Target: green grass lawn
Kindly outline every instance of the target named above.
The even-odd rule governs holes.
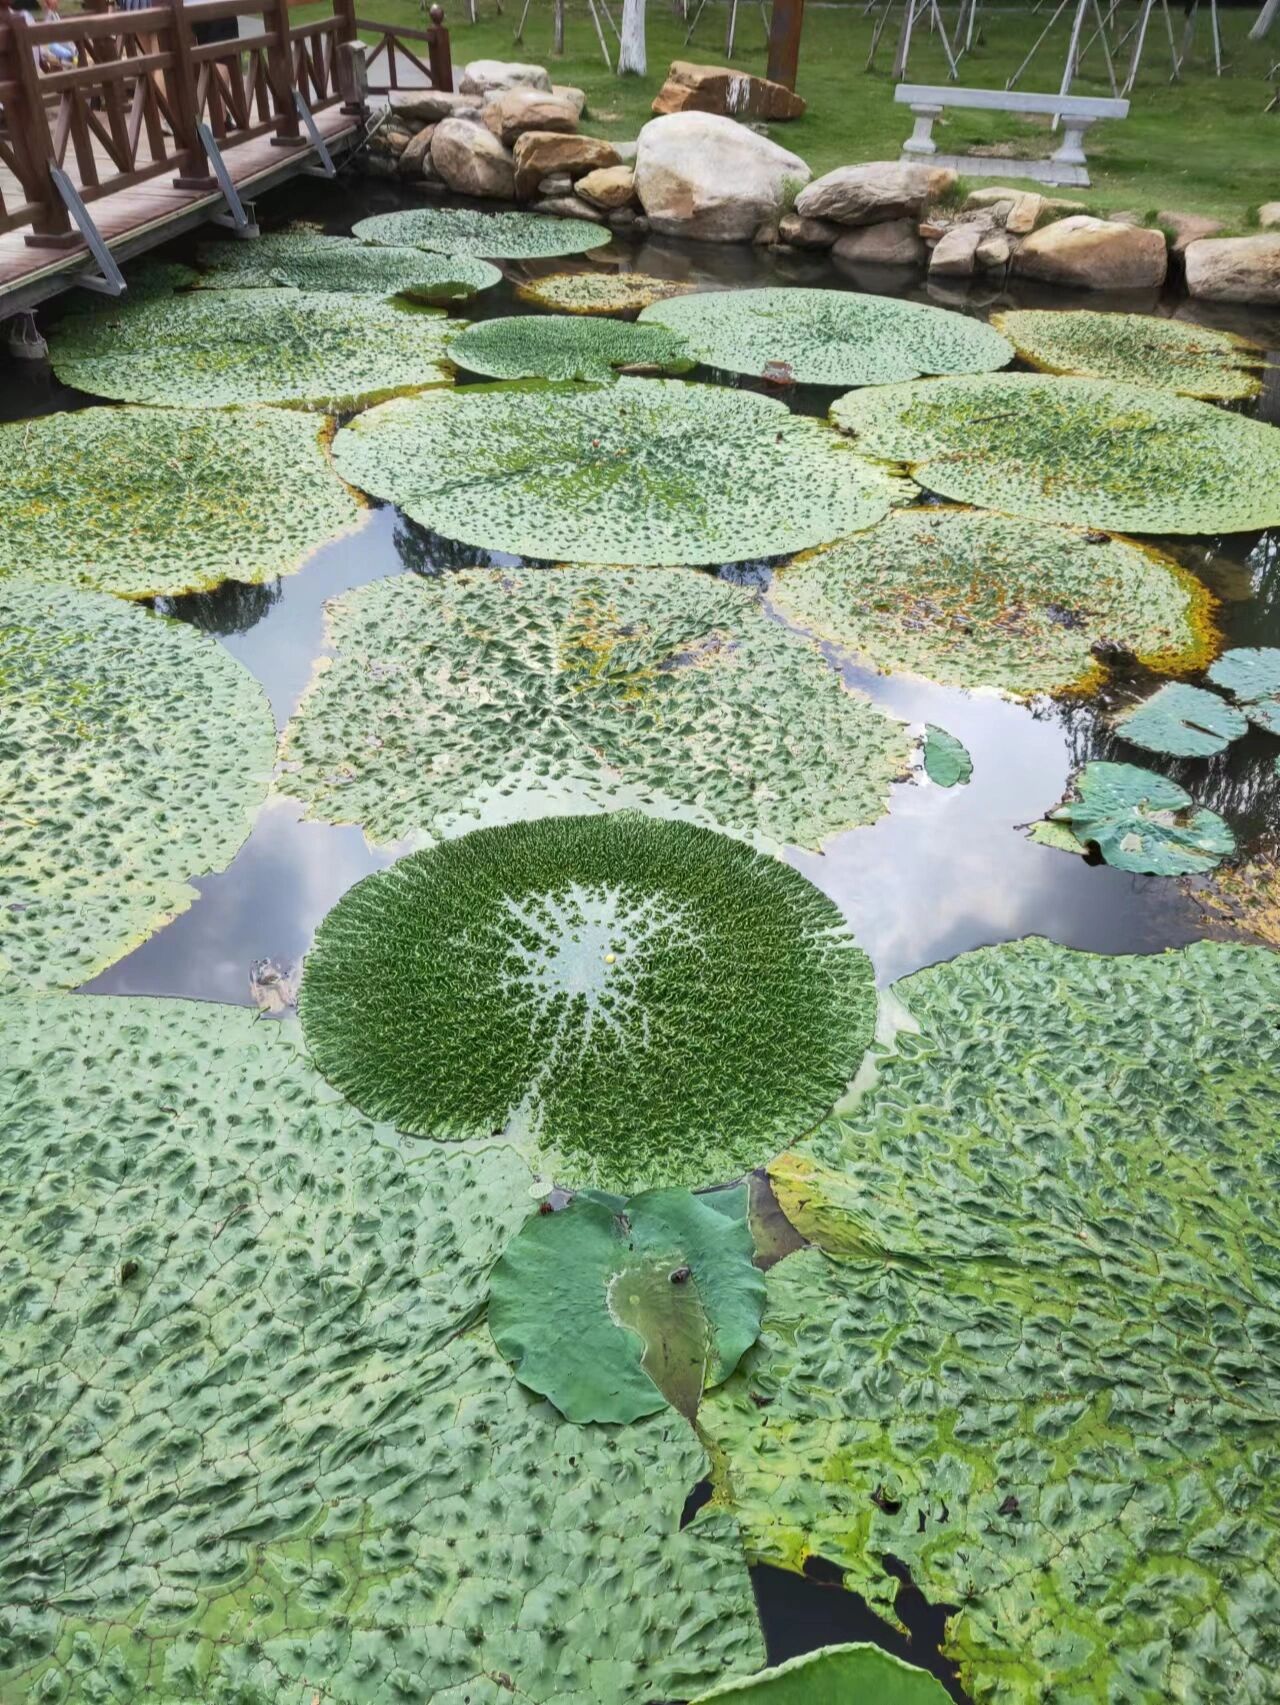
[[[1087,144],[1095,189],[1079,196],[1101,210],[1129,209],[1142,217],[1164,210],[1210,213],[1243,228],[1259,203],[1280,198],[1280,111],[1266,114],[1268,66],[1280,55],[1280,38],[1255,46],[1245,39],[1257,9],[1253,5],[1222,10],[1227,74],[1214,77],[1206,17],[1181,83],[1170,84],[1168,47],[1159,14],[1153,19],[1142,70],[1126,121],[1096,126]],[[611,138],[634,138],[672,58],[722,64],[727,10],[721,0],[706,6],[692,45],[684,46],[685,25],[665,0],[650,0],[647,25],[649,76],[622,79],[606,68],[584,0],[570,0],[564,58],[552,58],[552,0],[531,0],[522,45],[512,41],[523,0],[507,0],[504,15],[494,15],[495,0],[481,0],[481,21],[468,24],[460,0],[447,9],[455,68],[474,58],[520,58],[546,64],[555,80],[579,85],[589,94],[585,130]],[[892,64],[896,20],[884,31],[874,72],[864,71],[873,23],[856,2],[848,6],[811,8],[804,22],[798,88],[810,108],[801,120],[771,127],[773,137],[807,161],[816,175],[842,164],[895,157],[911,126],[909,113],[893,104]],[[1053,10],[1051,0],[1033,17],[1029,7],[985,14],[982,44],[960,62],[961,84],[1001,88]],[[975,144],[1008,143],[1030,155],[1050,152],[1046,136],[1010,115],[956,112],[934,130],[940,151],[966,152]],[[1067,13],[1018,85],[1028,90],[1056,90],[1066,54]],[[765,29],[760,7],[741,5],[733,65],[763,74]],[[939,43],[920,30],[912,46],[910,81],[944,82],[947,66]],[[418,0],[365,0],[371,15],[408,24],[422,23]],[[1110,94],[1096,46],[1074,92]],[[1170,7],[1179,39],[1184,13],[1175,2]],[[1135,13],[1135,0],[1122,0],[1126,25]],[[949,28],[955,5],[943,7]],[[616,18],[622,0],[610,0]]]

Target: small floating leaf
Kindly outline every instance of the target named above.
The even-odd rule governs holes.
[[[1167,317],[1082,310],[1026,310],[994,314],[991,323],[1012,341],[1019,357],[1041,371],[1132,383],[1205,400],[1245,400],[1258,395],[1262,387],[1257,369],[1264,361],[1264,350],[1234,334]]]
[[[960,740],[935,724],[926,724],[923,757],[924,769],[930,780],[940,787],[946,788],[969,783],[974,768],[969,753]]]
[[[486,261],[467,256],[442,257],[412,246],[369,246],[344,237],[289,231],[260,237],[252,243],[230,240],[200,245],[198,256],[206,287],[220,290],[283,287],[314,291],[382,296],[399,294],[430,303],[445,304],[461,301],[502,281],[501,271]]]
[[[1223,819],[1211,810],[1196,805],[1184,789],[1160,774],[1127,764],[1097,761],[1086,764],[1072,783],[1077,796],[1048,814],[1051,821],[1065,824],[1080,841],[1096,846],[1106,862],[1122,870],[1165,876],[1181,875],[1210,870],[1235,849],[1234,835]]]
[[[760,1705],[946,1705],[950,1696],[935,1677],[874,1645],[860,1643],[826,1647],[808,1652],[751,1676],[729,1679],[697,1698],[691,1705],[712,1705],[713,1701],[742,1699]]]
[[[1184,683],[1168,683],[1140,705],[1117,718],[1114,727],[1124,740],[1154,752],[1181,757],[1206,757],[1218,754],[1247,731],[1247,718],[1215,694]]]
[[[527,259],[556,257],[585,252],[610,243],[611,231],[588,220],[552,217],[526,212],[489,213],[470,209],[419,208],[371,216],[353,225],[353,236],[365,243],[415,246],[453,256],[468,255],[493,259]]]
[[[690,293],[696,287],[688,283],[632,272],[577,271],[556,273],[519,285],[516,290],[517,297],[538,307],[565,314],[611,314],[635,313],[655,302]]]
[[[1239,648],[1225,652],[1208,670],[1209,679],[1235,697],[1249,720],[1272,733],[1280,734],[1280,648]]]
[[[450,341],[449,356],[467,371],[501,379],[540,377],[552,380],[582,380],[611,383],[621,368],[645,368],[681,374],[695,365],[680,337],[662,327],[591,317],[527,314],[486,320],[470,326]]]

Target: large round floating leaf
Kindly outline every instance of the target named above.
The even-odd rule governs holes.
[[[1184,321],[1149,315],[1077,310],[1027,310],[993,314],[991,323],[1011,341],[1019,357],[1044,372],[1129,382],[1206,400],[1244,400],[1258,395],[1262,382],[1256,370],[1265,356],[1261,348],[1234,334]]]
[[[1234,696],[1250,721],[1273,733],[1280,734],[1280,647],[1240,648],[1227,651],[1209,668],[1208,675],[1212,682]]]
[[[0,428],[0,575],[15,574],[140,598],[209,589],[228,579],[255,584],[295,571],[318,545],[358,523],[360,508],[333,471],[315,420],[281,411],[255,409],[218,412],[197,409],[94,408],[39,417]]]
[[[1155,752],[1179,757],[1206,757],[1218,754],[1247,731],[1247,717],[1214,693],[1183,683],[1170,683],[1116,720],[1115,729],[1125,741]]]
[[[865,456],[908,465],[921,484],[945,496],[1019,515],[1110,529],[1169,534],[1229,532],[1263,528],[1280,522],[1280,429],[1194,400],[1139,386],[1079,378],[995,374],[898,385],[847,395],[833,404],[832,417]]]
[[[335,410],[353,408],[397,393],[447,383],[451,375],[443,363],[446,338],[457,327],[436,311],[344,292],[271,289],[198,290],[130,306],[126,297],[114,310],[67,320],[50,336],[51,361],[62,382],[95,395],[128,402],[221,408],[237,404],[282,404]]]
[[[1083,954],[1031,939],[964,955],[894,986],[911,1019],[860,1099],[813,1138],[802,1174],[789,1156],[769,1168],[789,1212],[817,1243],[770,1268],[763,1335],[731,1380],[704,1398],[698,1425],[722,1463],[750,1556],[800,1571],[809,1557],[826,1558],[879,1613],[893,1620],[903,1564],[928,1603],[950,1606],[944,1652],[958,1662],[966,1696],[1008,1705],[1045,1701],[1267,1700],[1273,1692],[1277,1649],[1268,1604],[1280,1564],[1275,1395],[1280,1379],[1280,1246],[1274,1209],[1280,1138],[1275,1089],[1280,1079],[1280,955],[1208,942],[1177,952],[1130,957]]]
[[[452,256],[467,255],[495,259],[532,259],[557,257],[586,252],[610,243],[611,231],[590,221],[552,217],[526,212],[489,213],[471,209],[419,208],[371,216],[353,225],[353,235],[364,243],[415,246]]]
[[[871,1033],[875,1006],[870,963],[848,935],[837,907],[791,868],[711,831],[625,812],[607,816],[552,818],[474,833],[405,859],[355,886],[326,916],[306,963],[299,1005],[308,1045],[325,1076],[360,1108],[409,1132],[456,1139],[506,1128],[538,1143],[559,1182],[625,1189],[736,1178],[822,1115],[857,1069]]]
[[[1120,870],[1164,876],[1185,875],[1210,870],[1236,849],[1231,829],[1217,813],[1197,805],[1183,787],[1159,774],[1130,764],[1096,761],[1085,764],[1072,783],[1075,796],[1048,814],[1050,823],[1064,825],[1083,847],[1096,846],[1104,861]]]
[[[579,1194],[560,1212],[535,1214],[515,1236],[493,1270],[488,1317],[491,1334],[523,1385],[548,1398],[571,1422],[629,1422],[670,1405],[692,1422],[704,1390],[728,1377],[758,1334],[765,1292],[747,1219],[747,1188],[740,1187],[703,1198],[679,1189],[652,1190],[626,1200]]]
[[[467,327],[449,345],[449,354],[456,364],[471,372],[501,379],[537,378],[613,382],[621,368],[644,368],[680,374],[695,365],[680,336],[663,328],[601,318],[525,314],[487,320]]]
[[[696,287],[689,283],[636,272],[567,271],[548,275],[516,286],[516,295],[522,300],[556,313],[571,314],[614,314],[635,313],[655,302],[690,293]]]
[[[797,624],[857,652],[880,669],[911,671],[957,687],[991,686],[1021,694],[1092,684],[1101,673],[1094,648],[1121,647],[1152,669],[1193,669],[1205,658],[1210,600],[1198,581],[1172,559],[1126,540],[981,511],[935,506],[893,511],[876,525],[781,567],[771,581],[770,598]]]
[[[275,729],[264,693],[248,672],[217,643],[182,624],[139,610],[106,595],[12,579],[0,581],[0,813],[5,847],[0,883],[0,987],[74,986],[114,962],[198,898],[188,878],[226,866],[249,833],[252,813],[266,794],[274,757]]]
[[[356,589],[328,607],[328,656],[286,731],[280,787],[325,821],[361,823],[369,840],[388,845],[422,833],[440,836],[498,821],[572,810],[634,806],[659,816],[684,816],[764,844],[817,845],[834,832],[876,820],[886,808],[890,782],[907,771],[911,746],[904,727],[844,684],[811,644],[763,615],[754,596],[733,584],[680,570],[518,570],[391,577]]]
[[[489,549],[578,562],[708,564],[797,550],[874,523],[910,487],[860,458],[848,442],[817,421],[796,416],[774,398],[681,381],[623,378],[608,388],[554,387],[531,391],[446,392],[389,403],[360,416],[339,433],[334,445],[338,468],[355,486],[398,503],[413,519],[455,540]]]
[[[1013,358],[1013,345],[984,322],[939,308],[901,300],[832,289],[768,288],[697,293],[652,305],[642,312],[641,322],[661,324],[683,336],[700,362],[727,371],[797,383],[837,386],[878,385],[938,373],[985,373],[1004,366]]]
[[[228,241],[201,245],[198,255],[206,286],[219,290],[284,287],[323,292],[381,296],[400,294],[431,303],[445,304],[460,301],[501,282],[501,271],[487,262],[470,256],[440,257],[413,246],[368,246],[353,239],[301,231],[266,235],[251,243]]]
[[[521,1389],[478,1325],[492,1262],[529,1211],[530,1173],[509,1147],[401,1144],[335,1098],[283,1027],[239,1008],[98,996],[0,1001],[0,1226],[5,1353],[0,1371],[0,1448],[9,1471],[0,1544],[6,1638],[0,1644],[0,1695],[7,1699],[206,1701],[532,1700],[615,1699],[624,1705],[691,1696],[725,1672],[764,1661],[746,1573],[730,1517],[707,1510],[681,1532],[681,1506],[709,1464],[688,1423],[671,1412],[621,1430],[573,1427]]]
[[[741,1699],[763,1705],[946,1705],[950,1695],[932,1675],[871,1644],[859,1643],[826,1647],[800,1655],[754,1675],[731,1678],[698,1697],[692,1705],[708,1705],[721,1699]]]

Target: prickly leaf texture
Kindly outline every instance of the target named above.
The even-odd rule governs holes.
[[[1168,684],[1116,720],[1115,729],[1125,741],[1154,752],[1181,757],[1207,757],[1217,754],[1248,731],[1247,717],[1214,693],[1180,682]]]
[[[496,821],[573,809],[637,806],[657,815],[686,817],[763,844],[817,845],[835,831],[875,820],[885,810],[890,782],[907,767],[910,745],[904,728],[846,687],[810,643],[764,617],[752,595],[729,583],[677,570],[511,570],[387,578],[351,592],[328,607],[328,658],[286,730],[280,787],[326,821],[359,822],[372,843],[394,843],[416,833],[445,835]]]
[[[752,1554],[795,1569],[814,1554],[840,1565],[850,1586],[890,1618],[899,1584],[883,1561],[900,1558],[928,1601],[955,1606],[946,1646],[971,1697],[1004,1705],[1193,1699],[1206,1705],[1263,1705],[1275,1695],[1280,1527],[1276,1409],[1280,1393],[1280,1249],[1273,1204],[1280,1149],[1280,958],[1265,950],[1204,943],[1162,955],[1102,958],[1031,940],[963,955],[895,986],[912,1019],[857,1105],[769,1170],[789,1215],[817,1244],[770,1269],[763,1337],[730,1381],[704,1399],[699,1425],[718,1452]]]
[[[0,581],[0,801],[5,850],[0,877],[0,989],[78,985],[119,958],[196,900],[188,878],[225,867],[247,836],[253,812],[266,795],[274,759],[275,727],[265,695],[249,673],[222,646],[187,625],[137,609],[111,596],[11,579]]]
[[[322,292],[385,296],[400,294],[426,302],[443,304],[463,300],[502,281],[501,271],[487,262],[470,256],[442,257],[411,246],[370,246],[349,238],[306,231],[288,231],[260,237],[252,243],[229,240],[201,245],[197,255],[206,287],[220,290],[283,287]]]
[[[739,1176],[818,1121],[857,1070],[874,1024],[871,964],[848,934],[836,906],[789,867],[709,830],[621,811],[607,816],[551,818],[473,833],[409,857],[358,884],[326,915],[305,965],[299,1008],[309,1048],[324,1075],[361,1109],[406,1131],[443,1138],[482,1135],[503,1128],[538,1144],[556,1181],[620,1189],[717,1183]]]
[[[712,1701],[727,1699],[755,1701],[755,1705],[945,1705],[949,1694],[928,1672],[908,1664],[876,1646],[862,1643],[826,1647],[808,1652],[754,1675],[730,1679],[700,1696],[692,1705],[711,1705]]]
[[[679,374],[695,365],[681,337],[663,327],[578,315],[521,315],[485,320],[467,328],[452,340],[448,350],[452,360],[467,371],[500,379],[540,377],[552,380],[582,380],[611,383],[622,367],[648,368]]]
[[[1197,805],[1187,791],[1163,775],[1130,764],[1096,761],[1086,763],[1071,783],[1075,796],[1048,814],[1052,822],[1064,825],[1081,844],[1096,846],[1107,863],[1121,870],[1164,876],[1181,876],[1210,870],[1235,849],[1235,839],[1228,825],[1217,813]]]
[[[609,244],[611,232],[588,221],[552,217],[525,212],[489,213],[471,209],[420,208],[371,216],[353,225],[353,236],[364,243],[415,246],[452,256],[475,256],[493,259],[537,259],[581,253]]]
[[[491,1262],[528,1208],[529,1173],[509,1148],[401,1145],[332,1097],[283,1027],[236,1008],[144,999],[51,997],[0,1002],[5,1354],[0,1452],[7,1491],[0,1552],[5,1620],[0,1692],[5,1698],[96,1699],[154,1705],[302,1700],[337,1705],[526,1699],[548,1705],[690,1696],[725,1670],[762,1661],[749,1588],[731,1520],[709,1511],[680,1533],[679,1511],[707,1462],[688,1424],[672,1413],[619,1431],[573,1428],[516,1384],[478,1321]]]
[[[914,488],[862,460],[839,434],[765,396],[674,380],[624,378],[599,389],[569,385],[530,391],[441,392],[387,404],[360,416],[337,435],[334,457],[342,475],[362,490],[398,503],[412,518],[456,540],[484,548],[577,562],[712,564],[801,549],[874,522]]]
[[[687,283],[634,272],[566,272],[552,274],[518,285],[516,293],[521,300],[556,313],[587,314],[635,313],[655,302],[690,293],[696,287]]]
[[[1019,357],[1041,371],[1137,384],[1205,400],[1244,400],[1257,396],[1262,387],[1257,369],[1263,364],[1264,350],[1240,336],[1181,320],[1149,315],[1077,310],[1017,310],[993,315],[992,324],[1011,341]]]
[[[1237,699],[1249,720],[1272,733],[1280,734],[1280,647],[1235,648],[1224,653],[1208,670],[1209,679]]]

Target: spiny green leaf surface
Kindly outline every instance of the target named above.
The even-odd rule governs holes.
[[[1138,386],[1090,379],[997,374],[891,386],[839,398],[830,414],[865,456],[907,464],[922,484],[939,494],[1010,513],[1101,528],[1170,534],[1232,532],[1280,523],[1280,429],[1192,400]]]
[[[414,519],[454,539],[484,548],[577,562],[709,564],[801,549],[874,522],[912,488],[862,460],[839,435],[766,396],[679,381],[623,378],[607,388],[552,387],[539,391],[442,392],[387,404],[358,417],[334,441],[338,468],[355,486],[397,503]]]
[[[590,221],[550,217],[526,212],[489,213],[471,209],[420,208],[371,216],[353,225],[353,235],[362,242],[375,244],[410,245],[452,256],[467,255],[498,259],[530,259],[556,257],[585,252],[609,244],[612,233]]]
[[[456,326],[436,311],[344,292],[271,289],[200,290],[130,306],[126,297],[114,312],[66,320],[50,337],[51,361],[62,382],[95,395],[127,402],[221,408],[237,404],[280,404],[337,410],[353,408],[399,392],[448,383],[450,375],[443,363],[445,342]]]
[[[252,409],[214,413],[199,409],[95,408],[43,416],[0,428],[0,577],[9,574],[139,598],[208,589],[229,578],[254,585],[296,570],[320,544],[357,524],[361,509],[334,473],[314,420],[279,411]]]
[[[574,314],[635,313],[655,302],[690,293],[695,287],[688,283],[635,272],[600,272],[578,271],[556,273],[519,285],[515,293],[520,299],[557,313]]]
[[[592,317],[523,314],[484,321],[468,327],[451,341],[448,352],[456,364],[468,371],[501,379],[541,377],[553,380],[582,380],[611,383],[622,367],[646,367],[679,374],[695,366],[682,338],[662,327]]]
[[[478,832],[407,858],[355,886],[325,917],[306,962],[299,1007],[308,1044],[320,1069],[354,1104],[410,1133],[459,1138],[507,1128],[537,1142],[556,1181],[621,1189],[720,1182],[739,1176],[821,1117],[856,1071],[875,1023],[871,968],[830,901],[789,867],[711,831],[625,812],[598,817],[558,817]]]
[[[407,574],[359,587],[328,607],[328,657],[286,731],[280,788],[325,820],[360,823],[371,842],[389,844],[417,834],[445,835],[482,824],[574,808],[638,806],[658,816],[685,816],[765,844],[817,845],[836,830],[874,821],[885,809],[890,781],[906,771],[910,748],[905,728],[843,685],[812,645],[763,616],[753,595],[726,582],[680,570],[519,570],[454,573],[429,581]]]
[[[1013,357],[1013,345],[984,322],[939,308],[902,300],[839,290],[791,287],[704,292],[650,305],[641,315],[642,323],[659,323],[682,335],[702,363],[727,371],[809,384],[833,386],[875,385],[913,379],[923,374],[987,372],[1005,366]]]
[[[1273,733],[1280,734],[1280,648],[1239,648],[1225,652],[1208,670],[1209,679],[1237,699],[1249,720]]]
[[[1119,646],[1155,669],[1193,668],[1203,659],[1209,600],[1197,581],[1171,559],[1127,540],[1088,535],[1080,530],[981,511],[934,506],[893,511],[876,525],[778,568],[770,585],[769,598],[800,626],[856,651],[881,670],[906,670],[953,686],[994,686],[1020,695],[1092,683],[1101,673],[1092,648],[1104,641]]]
[[[707,1705],[719,1699],[748,1699],[763,1705],[946,1705],[949,1695],[937,1680],[923,1670],[906,1663],[874,1645],[859,1643],[827,1647],[803,1654],[753,1676],[732,1678],[699,1697],[692,1705]]]
[[[282,1027],[238,1009],[175,1001],[71,997],[0,1001],[0,1198],[6,1350],[0,1382],[5,1510],[0,1526],[0,1595],[5,1603],[0,1696],[153,1705],[384,1705],[393,1700],[559,1705],[681,1697],[763,1657],[733,1523],[709,1511],[680,1533],[680,1508],[707,1462],[688,1424],[671,1413],[620,1431],[571,1427],[521,1389],[477,1322],[492,1260],[528,1210],[529,1173],[511,1149],[401,1145],[334,1098]]]
[[[266,794],[274,756],[275,726],[262,688],[219,644],[186,625],[133,608],[112,597],[12,579],[0,582],[0,819],[5,851],[0,877],[0,988],[74,986],[111,964],[196,900],[188,878],[225,866],[248,835],[253,811]]]
[[[494,1340],[523,1385],[546,1397],[572,1422],[629,1422],[670,1405],[693,1420],[704,1389],[726,1378],[758,1335],[765,1294],[763,1276],[754,1264],[745,1185],[736,1187],[732,1213],[684,1190],[654,1190],[632,1197],[619,1207],[581,1194],[560,1211],[535,1214],[515,1236],[496,1265],[491,1282],[488,1322]]]
[[[1027,309],[994,314],[991,323],[1010,340],[1020,358],[1042,371],[1132,383],[1205,400],[1244,400],[1256,396],[1262,388],[1257,370],[1265,354],[1259,347],[1233,334],[1179,320],[1144,314]]]
[[[208,287],[215,289],[290,287],[303,290],[385,296],[400,294],[432,303],[458,302],[501,282],[501,271],[487,262],[469,256],[441,257],[412,246],[368,246],[353,239],[304,231],[266,235],[251,243],[229,241],[201,245],[197,255]]]
[[[1170,683],[1116,720],[1115,729],[1125,741],[1155,752],[1179,757],[1206,757],[1218,754],[1247,731],[1248,721],[1244,715],[1215,694],[1184,683]]]
[[[847,1584],[890,1618],[899,1586],[884,1559],[899,1558],[929,1602],[955,1606],[946,1646],[971,1697],[1011,1705],[1188,1699],[1211,1705],[1262,1705],[1273,1697],[1280,1646],[1274,1609],[1280,1560],[1276,1410],[1280,1387],[1280,1249],[1274,1215],[1280,1069],[1280,957],[1265,950],[1201,943],[1174,954],[1097,957],[1030,940],[968,954],[895,985],[919,1031],[902,1030],[865,1097],[808,1145],[837,1171],[785,1159],[769,1169],[791,1215],[833,1255],[806,1249],[770,1269],[763,1337],[732,1379],[704,1400],[699,1423],[723,1466],[751,1554],[797,1570],[814,1554],[842,1567]]]
[[[1186,875],[1209,870],[1235,849],[1234,835],[1217,813],[1198,805],[1182,787],[1160,774],[1129,764],[1096,761],[1085,764],[1072,783],[1075,796],[1048,814],[1051,821],[1065,825],[1084,845],[1095,845],[1106,862],[1121,870],[1165,876]]]
[[[933,724],[926,724],[923,754],[923,765],[928,778],[937,785],[944,788],[967,784],[973,774],[973,765],[969,753],[961,741],[947,731]]]

